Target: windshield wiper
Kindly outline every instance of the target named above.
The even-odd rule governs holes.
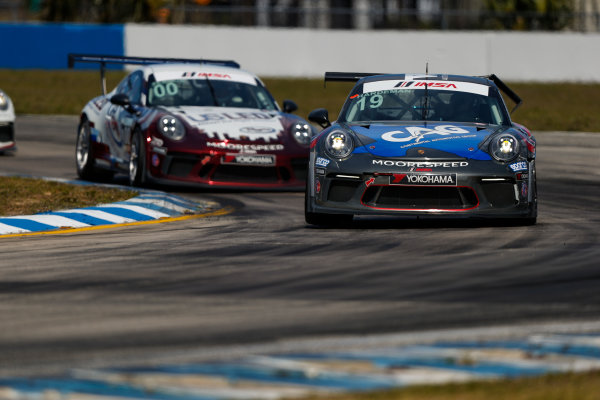
[[[213,101],[214,105],[218,107],[219,105],[217,101],[217,100],[214,88],[210,82],[211,81],[207,78],[209,77],[205,75],[205,79],[210,91]]]
[[[427,121],[428,107],[429,107],[428,90],[427,80],[426,78],[425,87],[425,96],[424,105],[422,111],[422,119],[425,123],[425,126]]]

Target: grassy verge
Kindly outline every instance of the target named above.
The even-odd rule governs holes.
[[[72,208],[77,208],[118,201],[126,200],[135,196],[135,192],[111,188],[77,185],[35,179],[14,177],[0,177],[0,216],[26,215]]]
[[[514,120],[527,126],[533,130],[589,131],[600,132],[600,115],[597,111],[597,104],[600,104],[600,84],[551,83],[508,83],[523,99],[525,104],[512,115]],[[62,70],[53,71],[31,70],[14,70],[0,69],[0,87],[10,95],[14,102],[17,114],[78,114],[86,102],[100,94],[100,80],[98,71]],[[340,108],[352,85],[347,83],[329,83],[325,89],[322,79],[265,78],[264,81],[280,104],[285,99],[293,99],[299,106],[298,114],[304,117],[314,108],[323,107],[329,110],[332,118],[336,118]],[[124,75],[123,71],[107,71],[107,88],[112,89]]]
[[[600,392],[600,370],[578,374],[572,373],[544,375],[543,376],[486,382],[477,382],[458,384],[450,384],[435,386],[418,386],[401,389],[363,393],[356,393],[330,396],[310,397],[302,400],[597,400]]]

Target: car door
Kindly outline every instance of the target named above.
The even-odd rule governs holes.
[[[136,121],[135,109],[141,105],[141,92],[143,85],[143,75],[142,71],[135,71],[125,78],[116,89],[115,94],[126,94],[129,98],[132,107],[127,107],[111,104],[107,113],[107,123],[110,132],[111,152],[115,158],[115,162],[123,168],[127,168],[129,160],[131,133]]]

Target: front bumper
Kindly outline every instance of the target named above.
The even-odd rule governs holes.
[[[355,161],[351,167],[332,162],[325,168],[311,167],[310,172],[308,212],[328,214],[405,215],[468,217],[512,218],[527,217],[535,217],[535,170],[534,161],[528,162],[528,169],[513,173],[506,165],[492,161],[469,161],[467,166],[452,168],[404,168],[380,166],[374,168],[366,162],[361,163],[368,168],[360,168]]]
[[[166,152],[150,147],[147,152],[148,179],[161,183],[172,183],[185,185],[226,188],[289,189],[301,189],[305,187],[308,163],[308,154],[246,154],[222,152],[213,150],[185,151],[170,151]],[[263,165],[264,160],[274,159],[274,162]],[[242,156],[242,161],[236,156]],[[232,162],[227,162],[228,157]]]

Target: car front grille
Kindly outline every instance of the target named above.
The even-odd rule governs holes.
[[[163,164],[163,171],[166,175],[170,175],[180,177],[188,177],[191,173],[193,169],[200,160],[199,156],[189,154],[181,153],[170,153],[167,158]]]
[[[366,206],[383,209],[429,210],[465,210],[474,208],[479,204],[478,199],[473,189],[466,187],[432,187],[402,186],[370,186],[363,195],[362,202]]]
[[[327,201],[346,202],[352,198],[358,187],[363,182],[359,181],[339,180],[332,180],[330,184],[329,189],[327,196]]]
[[[518,201],[515,196],[514,182],[481,182],[481,187],[485,197],[492,207],[497,208],[502,208],[514,206]]]

